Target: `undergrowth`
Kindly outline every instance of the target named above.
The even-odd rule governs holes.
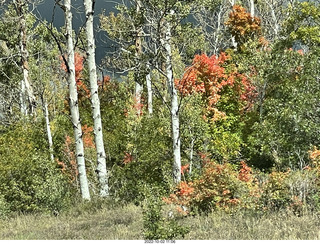
[[[307,212],[300,216],[289,210],[263,212],[251,211],[237,211],[230,213],[223,211],[214,211],[209,213],[178,217],[174,216],[170,218],[166,206],[159,206],[163,203],[153,204],[149,200],[149,206],[138,206],[131,204],[123,205],[110,201],[98,201],[78,204],[71,210],[63,212],[56,216],[45,214],[18,214],[0,222],[0,239],[9,240],[135,240],[168,238],[190,240],[215,240],[219,239],[226,240],[311,240],[320,239],[320,233],[319,229],[320,221],[319,213],[313,212]],[[160,226],[162,230],[156,229],[152,233],[151,228]],[[157,221],[148,223],[155,216]],[[158,232],[158,236],[152,235]],[[145,224],[150,225],[147,229]]]

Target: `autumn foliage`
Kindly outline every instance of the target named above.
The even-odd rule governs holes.
[[[229,210],[240,205],[244,200],[241,195],[242,188],[250,188],[254,183],[247,184],[252,178],[251,168],[247,166],[244,162],[241,162],[240,170],[235,170],[230,163],[219,164],[211,160],[204,165],[203,172],[198,179],[189,182],[183,181],[176,187],[176,191],[167,198],[164,198],[164,201],[169,204],[173,204],[177,205],[178,211],[188,215],[189,211],[209,211],[212,209],[218,209]],[[181,206],[185,206],[188,210],[181,211]]]
[[[239,100],[241,100],[247,103],[251,103],[252,98],[255,96],[255,88],[251,83],[247,76],[238,72],[234,65],[228,63],[231,59],[231,57],[223,52],[218,56],[213,55],[209,57],[206,54],[196,55],[193,60],[192,66],[187,69],[182,79],[175,82],[177,88],[182,95],[183,96],[187,96],[196,93],[201,94],[207,105],[207,112],[213,114],[213,119],[215,120],[224,116],[224,113],[218,110],[216,106],[223,92],[226,87],[233,89]]]
[[[77,181],[79,172],[78,171],[75,152],[74,154],[75,143],[74,139],[68,135],[66,135],[65,138],[63,146],[63,159],[61,160],[56,160],[63,175],[64,175],[68,178],[71,183],[73,183]],[[86,149],[95,148],[93,133],[93,127],[87,125],[83,125],[85,126],[82,126],[84,148]]]
[[[233,8],[232,12],[230,12],[228,21],[226,23],[230,32],[234,37],[236,42],[241,45],[242,44],[249,40],[249,39],[261,34],[261,22],[260,18],[251,16],[251,15],[245,8],[240,5],[234,5]]]
[[[84,67],[83,65],[84,61],[84,56],[77,52],[75,52],[74,62],[75,64],[75,77],[77,85],[77,89],[79,98],[79,100],[82,100],[90,97],[90,91],[82,79],[82,74]],[[63,70],[65,70],[67,73],[67,68],[64,62],[62,62],[61,66]]]
[[[69,182],[73,183],[77,181],[78,175],[78,171],[77,167],[76,158],[74,151],[74,139],[66,134],[63,147],[63,151],[64,159],[60,161],[60,160],[57,159],[57,163],[59,166],[63,175],[64,175],[68,178]]]

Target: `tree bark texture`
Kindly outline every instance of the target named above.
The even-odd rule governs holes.
[[[83,199],[90,200],[90,196],[88,182],[86,174],[85,160],[84,155],[84,149],[82,135],[82,131],[79,112],[77,87],[75,73],[74,50],[73,40],[72,33],[72,21],[71,4],[71,0],[64,0],[64,7],[66,23],[67,52],[68,72],[69,98],[72,122],[73,126],[76,146],[76,157],[78,169],[81,194]]]
[[[174,78],[173,76],[172,61],[171,26],[169,22],[165,21],[164,24],[164,38],[162,39],[162,43],[164,48],[165,54],[165,69],[167,81],[168,83],[169,93],[171,100],[171,117],[172,131],[173,153],[173,176],[175,184],[181,182],[181,154],[180,149],[181,145],[180,140],[179,107],[178,98],[178,94],[174,84]],[[172,14],[173,10],[170,14]]]
[[[109,195],[108,178],[108,174],[106,166],[106,155],[104,146],[102,126],[101,117],[100,104],[100,100],[98,94],[97,74],[95,58],[95,41],[93,25],[94,4],[95,0],[84,0],[84,3],[87,21],[86,22],[86,33],[88,46],[87,47],[87,57],[89,70],[89,74],[91,93],[91,100],[93,116],[94,124],[94,132],[96,149],[97,157],[97,166],[96,170],[100,187],[100,196],[105,197]]]
[[[26,91],[29,108],[30,114],[31,112],[32,115],[35,110],[36,104],[36,100],[32,86],[29,77],[29,63],[28,65],[29,54],[27,48],[27,31],[26,20],[25,7],[25,3],[24,3],[20,1],[16,1],[15,4],[17,14],[19,18],[20,38],[20,44],[19,44],[21,60],[21,66],[23,74],[23,78],[22,80],[24,84],[22,85]],[[22,109],[25,110],[24,113],[25,115],[29,112],[23,108],[27,104],[21,104]]]
[[[143,90],[143,84],[139,83],[141,82],[139,79],[140,75],[138,75],[139,70],[136,68],[136,73],[135,78],[136,76],[135,87],[135,102],[137,105],[137,114],[139,117],[142,113],[141,99]],[[142,38],[141,40],[142,34],[142,26],[138,25],[136,32],[135,45],[135,54],[137,62],[136,65],[138,67],[139,65],[138,61],[139,62],[142,52]],[[141,3],[142,2],[138,0],[136,4],[136,14],[139,15],[140,13]]]
[[[44,115],[45,115],[46,127],[48,141],[49,147],[50,157],[51,161],[54,161],[53,148],[53,143],[51,130],[49,116],[48,105],[46,100],[43,105]]]
[[[147,68],[146,83],[147,87],[148,101],[148,114],[151,115],[152,115],[153,111],[153,96],[152,85],[151,74],[150,67],[147,63]]]

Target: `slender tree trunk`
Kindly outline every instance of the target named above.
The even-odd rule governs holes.
[[[26,103],[26,96],[25,81],[23,80],[21,80],[20,85],[21,85],[20,98],[20,108],[21,114],[26,115],[28,114]]]
[[[140,116],[142,115],[142,100],[141,100],[143,89],[143,85],[136,81],[135,84],[135,102],[137,111],[137,115]],[[137,73],[136,76],[139,76]]]
[[[251,0],[249,1],[250,3],[250,14],[252,17],[252,19],[255,15],[255,6],[254,1],[256,0]]]
[[[72,32],[72,21],[71,4],[71,0],[64,0],[64,7],[66,22],[66,28],[67,48],[68,56],[67,54],[68,70],[68,75],[69,95],[71,115],[74,130],[74,134],[76,145],[76,157],[79,175],[80,188],[83,199],[90,200],[90,196],[88,183],[86,173],[84,154],[84,149],[82,137],[82,131],[79,112],[77,87],[75,74],[74,51]]]
[[[238,45],[236,41],[234,36],[232,35],[231,39],[232,43],[232,46],[236,49]],[[232,7],[235,5],[235,0],[230,0],[230,3]]]
[[[48,141],[49,147],[50,157],[51,161],[54,161],[53,148],[53,143],[51,130],[49,116],[48,106],[47,101],[44,101],[43,104],[43,111],[45,116],[46,124],[46,128]]]
[[[269,5],[271,11],[271,15],[274,23],[274,36],[277,37],[279,32],[280,27],[276,16],[274,8],[272,4],[272,3],[267,4]]]
[[[151,73],[151,69],[150,71],[149,66],[147,63],[147,72],[148,72],[146,76],[147,91],[148,95],[148,114],[151,115],[152,115],[153,111],[153,93],[152,88]]]
[[[24,84],[23,85],[26,92],[29,105],[29,109],[31,114],[35,111],[36,103],[36,98],[35,98],[32,86],[30,82],[29,75],[29,67],[28,63],[29,55],[27,48],[27,35],[26,16],[24,10],[25,6],[24,5],[26,4],[20,1],[16,1],[15,4],[17,14],[19,18],[20,38],[20,48],[21,62],[21,66],[23,73],[23,80]]]
[[[137,106],[137,114],[139,117],[142,113],[141,98],[143,90],[143,85],[139,83],[142,81],[138,80],[140,76],[136,73],[135,76],[137,80],[135,82],[135,98]],[[141,40],[142,32],[142,27],[140,26],[139,25],[136,32],[135,49],[136,47],[135,54],[136,58],[138,62],[142,53],[142,38]],[[138,16],[140,13],[141,6],[141,2],[142,1],[138,0],[136,4],[136,12]],[[140,71],[138,70],[135,71],[138,72]],[[135,64],[138,65],[138,64],[139,63]]]
[[[171,117],[172,131],[173,153],[174,158],[173,163],[173,176],[175,184],[181,182],[181,156],[180,149],[181,145],[180,145],[179,110],[178,95],[174,83],[173,71],[172,66],[172,58],[171,35],[171,27],[170,23],[166,22],[164,24],[165,31],[165,35],[163,40],[162,38],[162,43],[164,47],[165,55],[165,69],[167,81],[168,83],[169,93],[171,100]],[[173,11],[170,13],[173,14]]]
[[[189,159],[190,164],[189,165],[189,172],[190,176],[192,174],[193,166],[193,159],[194,147],[194,143],[195,139],[193,138],[191,138],[190,148]]]
[[[100,186],[100,196],[104,197],[109,195],[108,180],[108,174],[106,166],[106,155],[104,146],[102,126],[101,117],[100,106],[100,102],[98,94],[97,74],[95,58],[95,42],[93,24],[94,5],[95,1],[93,0],[84,0],[85,9],[87,21],[86,24],[86,32],[88,45],[87,47],[88,61],[89,73],[91,92],[91,99],[93,115],[94,125],[94,129],[95,141],[97,157],[97,169],[96,169]]]

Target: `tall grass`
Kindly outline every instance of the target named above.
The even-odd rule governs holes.
[[[300,217],[288,211],[284,211],[282,212],[277,212],[261,214],[251,213],[241,213],[239,212],[233,215],[221,212],[212,213],[207,216],[194,216],[196,217],[186,219],[185,224],[190,226],[191,231],[184,239],[196,239],[233,240],[316,240],[320,239],[320,218],[319,214],[314,214],[310,213]]]
[[[125,206],[120,206],[115,204],[95,202],[93,203],[79,204],[70,211],[61,214],[57,216],[43,215],[45,214],[19,215],[13,216],[9,219],[0,221],[0,239],[13,240],[79,240],[83,239],[90,240],[139,240],[144,239],[143,232],[143,216],[141,207],[130,204]],[[320,215],[312,212],[299,217],[290,212],[284,211],[261,214],[252,213],[245,213],[239,212],[231,214],[220,212],[216,212],[206,215],[189,216],[179,220],[179,224],[190,227],[190,232],[186,235],[184,239],[195,240],[201,239],[210,240],[245,240],[313,240],[320,239]]]
[[[120,206],[116,207],[112,206],[101,206],[97,208],[91,204],[81,204],[70,211],[57,216],[39,215],[35,214],[29,215],[18,215],[4,221],[0,221],[0,239],[13,240],[101,240],[106,239],[110,240],[125,239],[143,239],[142,232],[142,212],[140,208],[133,205],[128,205],[124,207]]]

